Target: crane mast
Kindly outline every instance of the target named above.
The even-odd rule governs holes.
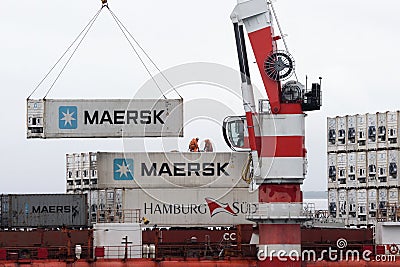
[[[252,179],[258,186],[258,213],[247,216],[247,219],[257,223],[259,231],[258,255],[267,260],[259,261],[258,266],[289,266],[301,266],[301,259],[292,255],[301,255],[301,244],[300,225],[306,219],[302,211],[302,193],[300,187],[306,175],[305,122],[305,111],[319,110],[321,105],[321,84],[314,83],[310,90],[305,87],[297,81],[289,81],[282,85],[282,81],[289,78],[294,72],[294,60],[287,51],[277,49],[277,43],[281,36],[275,36],[272,23],[273,18],[269,3],[264,0],[239,0],[231,16],[234,27],[241,77],[243,102],[246,117],[228,117],[224,123],[224,136],[231,148],[240,151],[250,151],[254,170]],[[245,27],[268,98],[270,109],[257,113],[249,69],[244,32]],[[242,132],[246,132],[243,142],[230,142]],[[243,127],[237,134],[230,132],[231,124],[236,125],[235,129]]]

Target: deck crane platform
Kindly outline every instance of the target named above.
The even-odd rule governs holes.
[[[259,257],[264,257],[265,261],[259,261],[259,266],[289,266],[301,266],[301,247],[300,224],[308,218],[302,213],[302,193],[300,187],[306,175],[305,116],[306,111],[319,110],[321,105],[321,77],[319,83],[313,83],[310,90],[296,80],[284,82],[294,74],[295,62],[287,50],[278,50],[278,41],[284,37],[275,35],[272,24],[274,12],[272,4],[263,0],[239,0],[231,16],[234,28],[242,85],[241,85],[244,109],[247,116],[225,118],[223,127],[225,140],[231,148],[237,151],[250,151],[252,182],[258,187],[259,208],[256,214],[249,215],[247,219],[257,223],[259,231]],[[269,101],[269,107],[266,109],[266,100],[259,100],[260,109],[257,113],[248,62],[244,31],[244,27],[247,32]]]

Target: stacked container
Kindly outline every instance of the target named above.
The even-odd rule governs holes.
[[[400,184],[397,169],[400,162],[400,147],[399,136],[400,128],[399,111],[393,112],[374,113],[340,116],[327,119],[327,138],[328,164],[327,168],[330,214],[337,217],[344,218],[347,225],[354,225],[359,226],[366,225],[371,226],[375,224],[377,220],[390,220],[395,217],[396,209],[400,208],[399,197]]]

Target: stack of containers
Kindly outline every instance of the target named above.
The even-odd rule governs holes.
[[[327,119],[328,185],[328,194],[329,210],[332,217],[343,218],[348,226],[373,226],[377,220],[396,220],[395,214],[399,204],[399,194],[400,184],[397,169],[400,157],[399,133],[400,129],[399,111],[391,112],[362,114],[342,116]]]

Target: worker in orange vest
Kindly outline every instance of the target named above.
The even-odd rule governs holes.
[[[205,142],[204,148],[204,152],[213,152],[213,146],[210,140],[208,139],[206,139]]]
[[[190,143],[189,146],[189,148],[190,152],[199,152],[199,148],[198,144],[199,138],[193,138]]]

